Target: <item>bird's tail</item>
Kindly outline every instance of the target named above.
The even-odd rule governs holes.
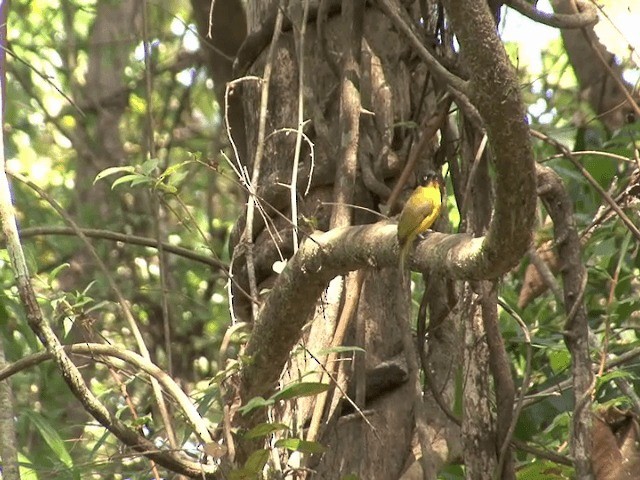
[[[407,267],[408,255],[411,244],[410,242],[406,242],[405,244],[401,246],[399,258],[399,269],[402,283],[405,279],[405,275],[407,271]]]

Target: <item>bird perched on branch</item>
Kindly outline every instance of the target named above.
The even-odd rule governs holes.
[[[397,234],[400,247],[399,267],[403,277],[408,253],[418,235],[427,231],[433,224],[438,217],[440,213],[442,205],[442,191],[443,181],[441,176],[437,172],[430,171],[420,179],[420,183],[408,199],[399,217],[398,230]]]

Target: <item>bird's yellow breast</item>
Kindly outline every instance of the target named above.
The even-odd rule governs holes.
[[[424,186],[420,186],[416,188],[407,201],[401,213],[398,225],[398,238],[401,246],[412,243],[419,234],[428,230],[436,220],[440,213],[442,202],[440,187],[437,181],[433,181]]]

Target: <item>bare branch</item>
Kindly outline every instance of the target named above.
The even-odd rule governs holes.
[[[515,473],[512,453],[509,447],[508,433],[513,422],[513,417],[515,398],[515,386],[511,372],[510,363],[502,336],[498,317],[496,285],[489,282],[480,282],[481,294],[480,302],[482,319],[488,350],[490,371],[494,380],[496,401],[496,449],[500,452],[495,477],[507,480],[515,480]]]
[[[523,15],[539,23],[552,27],[564,29],[575,29],[587,27],[593,25],[598,22],[597,11],[590,3],[584,2],[581,4],[585,7],[584,11],[573,14],[556,13],[556,14],[544,12],[539,10],[533,5],[523,0],[508,0],[506,4]]]
[[[595,383],[589,351],[587,314],[583,299],[583,294],[586,275],[581,258],[581,247],[574,220],[572,203],[559,176],[552,169],[538,165],[538,178],[540,186],[540,196],[554,223],[554,235],[562,265],[560,269],[563,277],[564,301],[567,318],[565,326],[565,340],[572,357],[572,366],[574,397],[573,433],[571,447],[577,478],[591,478],[591,397]]]

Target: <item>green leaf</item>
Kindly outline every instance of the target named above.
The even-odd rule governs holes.
[[[596,391],[598,391],[601,387],[605,385],[612,380],[619,378],[627,378],[631,377],[631,373],[623,370],[614,370],[604,374],[600,377],[596,379]]]
[[[117,186],[124,183],[131,183],[132,187],[139,184],[146,183],[151,183],[151,178],[138,174],[129,174],[131,175],[126,175],[117,179],[117,180],[113,182],[112,186],[112,190]]]
[[[296,451],[304,453],[323,453],[326,449],[324,446],[317,442],[313,442],[294,438],[290,438],[288,439],[281,439],[276,442],[275,446],[279,448],[285,448],[292,451]]]
[[[18,452],[19,471],[20,479],[23,480],[38,480],[38,476],[32,462],[26,457],[22,453]]]
[[[253,472],[256,474],[262,471],[267,462],[269,458],[270,450],[262,449],[252,452],[247,460],[243,468],[245,470],[248,472]]]
[[[238,410],[243,416],[250,412],[256,409],[265,407],[273,405],[276,402],[272,399],[266,400],[261,397],[254,397],[247,402],[247,404],[239,408]]]
[[[230,472],[228,476],[229,480],[256,480],[258,475],[254,472],[249,471],[244,468],[240,468],[242,469],[237,469]]]
[[[318,355],[326,355],[330,353],[337,353],[354,352],[358,352],[367,353],[363,348],[355,346],[337,346],[332,348],[323,349],[318,352]]]
[[[313,396],[326,391],[329,389],[329,384],[317,382],[299,382],[288,385],[271,398],[276,401],[309,396]]]
[[[152,423],[151,419],[149,416],[145,415],[132,420],[131,425],[134,427],[146,426]]]
[[[70,264],[68,263],[64,263],[54,268],[50,273],[48,277],[48,281],[49,285],[57,278],[61,271],[66,270],[64,269],[70,268]]]
[[[162,181],[157,181],[155,187],[158,191],[159,190],[164,193],[170,194],[174,194],[177,192],[177,188],[175,186],[166,184],[161,182]]]
[[[147,184],[151,184],[152,182],[152,178],[142,176],[138,178],[131,181],[131,187],[134,187],[140,185]]]
[[[573,478],[573,468],[548,461],[536,461],[520,469],[517,474],[517,480],[540,480],[544,479],[549,480],[561,480]]]
[[[167,179],[167,183],[171,185],[176,185],[180,184],[188,175],[189,173],[190,172],[186,169],[178,171],[171,173],[171,174]],[[187,162],[182,162],[185,163]]]
[[[99,452],[101,448],[109,438],[110,437],[110,433],[109,431],[105,429],[105,430],[101,437],[99,438],[89,454],[89,459],[92,460],[96,458],[99,454]]]
[[[183,178],[188,174],[188,170],[182,168],[187,165],[194,162],[191,160],[186,160],[188,161],[183,161],[176,164],[170,166],[160,175],[160,179],[164,180],[168,178],[169,179],[176,176]]]
[[[276,431],[286,430],[290,427],[282,423],[261,423],[254,427],[248,432],[244,436],[245,438],[250,439],[260,438],[272,433]]]
[[[150,158],[142,163],[139,167],[139,170],[143,175],[148,177],[152,174],[154,170],[156,170],[159,164],[159,159],[155,158]]]
[[[63,440],[58,433],[57,429],[44,417],[37,412],[25,410],[23,413],[37,429],[45,442],[55,454],[58,460],[64,464],[69,469],[73,468],[73,461],[67,449]]]
[[[98,173],[93,183],[95,184],[98,181],[109,176],[119,173],[133,173],[135,170],[133,166],[123,166],[121,167],[110,167]]]
[[[549,359],[549,363],[554,373],[559,373],[565,371],[569,367],[571,360],[570,353],[566,350],[550,350],[547,354]]]

